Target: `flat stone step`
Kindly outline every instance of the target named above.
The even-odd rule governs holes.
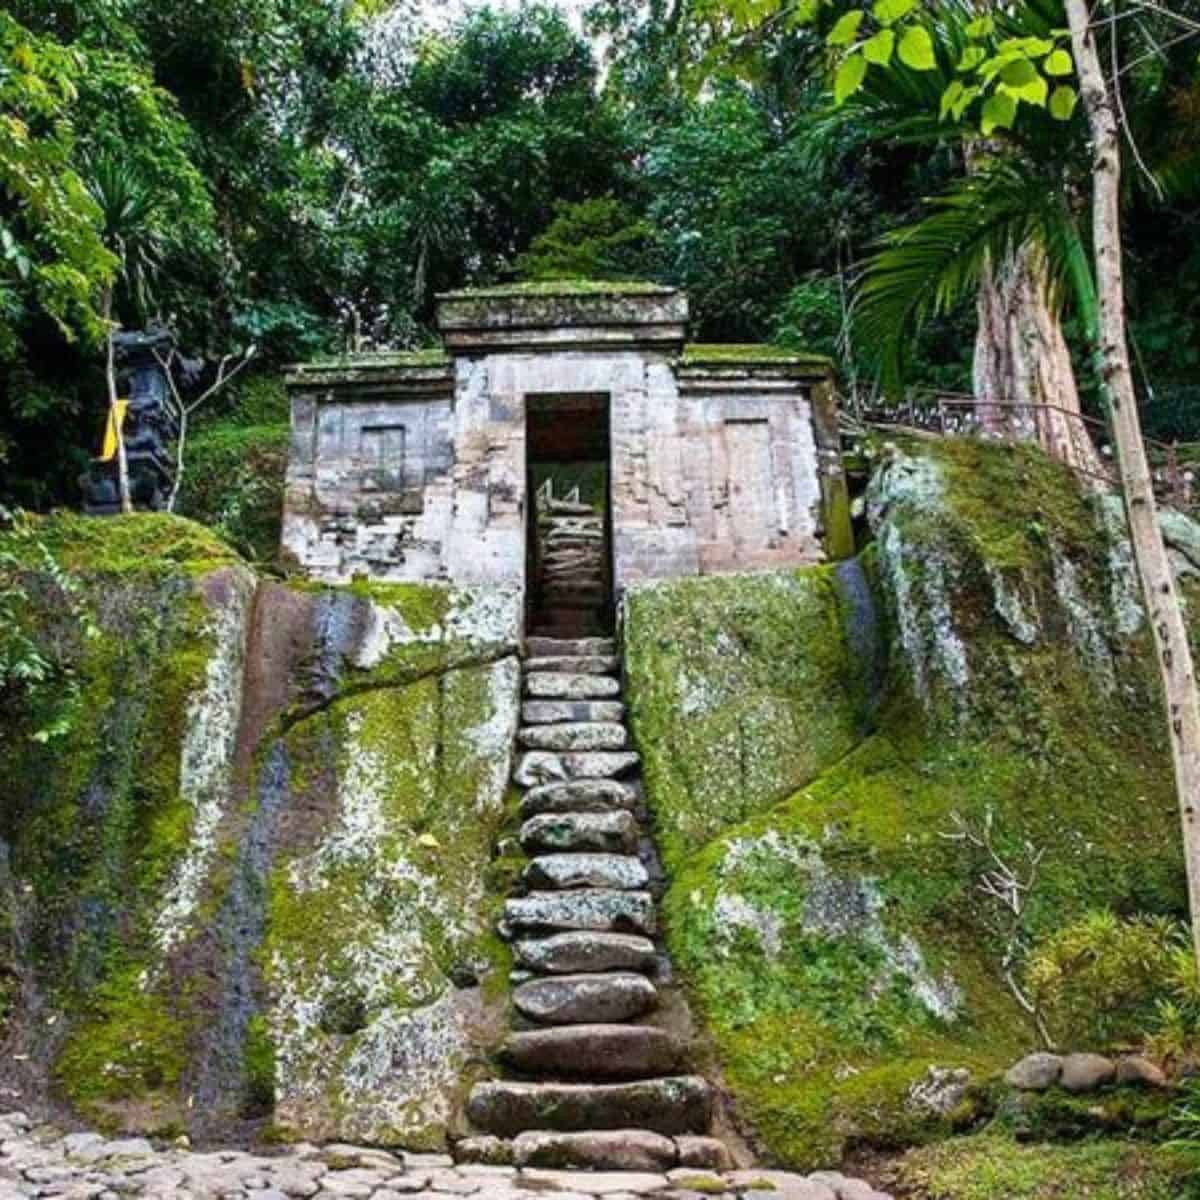
[[[600,699],[620,696],[621,687],[620,680],[611,675],[585,673],[577,674],[558,672],[538,672],[525,674],[524,689],[526,695],[533,698],[564,699]]]
[[[627,854],[637,848],[640,827],[630,812],[619,810],[608,812],[576,813],[545,813],[530,818],[520,827],[519,836],[523,848],[528,852],[595,852],[613,854]]]
[[[599,812],[620,809],[630,811],[637,806],[637,794],[632,787],[614,779],[600,778],[548,782],[532,787],[522,797],[520,809],[523,819],[542,813],[561,812]]]
[[[605,853],[553,853],[534,858],[524,870],[522,878],[527,887],[537,890],[558,890],[584,887],[635,890],[646,888],[649,883],[649,873],[640,859],[633,855]]]
[[[623,722],[625,714],[625,705],[618,701],[525,701],[521,708],[521,720],[527,725],[562,724],[585,722]]]
[[[609,1084],[533,1083],[510,1081],[487,1081],[474,1086],[467,1103],[467,1116],[475,1127],[503,1138],[531,1130],[585,1131],[642,1128],[668,1135],[707,1132],[711,1120],[712,1092],[704,1078],[694,1076],[669,1076],[655,1079]]]
[[[519,761],[513,779],[523,787],[532,787],[550,782],[577,779],[614,778],[634,772],[640,763],[639,755],[631,751],[594,751],[557,753],[545,751],[527,751]]]
[[[568,891],[540,891],[506,901],[504,911],[505,922],[511,929],[558,931],[593,931],[653,935],[656,930],[655,902],[649,892],[608,889],[579,889]]]
[[[620,665],[620,659],[614,655],[572,656],[546,656],[530,657],[525,660],[525,669],[528,674],[547,673],[555,673],[571,675],[605,675],[617,672]]]
[[[543,974],[569,974],[618,970],[650,971],[654,966],[656,955],[654,944],[649,938],[625,933],[589,931],[570,931],[539,938],[525,938],[514,943],[514,954],[518,965]]]
[[[627,972],[549,976],[521,984],[512,993],[513,1002],[518,1011],[529,1019],[552,1025],[592,1025],[634,1020],[652,1011],[658,1004],[658,991],[645,975]],[[580,1066],[579,1075],[586,1077],[591,1073]]]
[[[528,1131],[518,1135],[512,1142],[512,1158],[515,1165],[522,1167],[586,1170],[661,1172],[671,1169],[678,1161],[678,1148],[672,1139],[647,1130],[624,1129],[608,1131],[566,1132]]]
[[[500,1050],[500,1056],[508,1066],[524,1075],[540,1075],[550,1079],[602,1083],[627,1079],[653,1079],[657,1075],[669,1075],[678,1068],[683,1049],[671,1034],[649,1025],[569,1025],[545,1030],[511,1033]]]
[[[615,640],[611,638],[582,638],[572,639],[532,636],[526,639],[525,648],[527,655],[533,657],[609,657],[616,653]]]
[[[555,751],[621,750],[626,748],[628,741],[628,733],[623,723],[611,721],[583,721],[562,724],[529,726],[521,728],[518,733],[519,743],[527,748]]]

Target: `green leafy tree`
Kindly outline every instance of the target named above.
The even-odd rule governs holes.
[[[599,197],[563,206],[550,225],[533,240],[528,251],[519,256],[516,263],[518,272],[525,278],[533,280],[576,278],[625,280],[648,277],[655,274],[650,243],[653,231],[649,223],[636,215],[629,206],[612,197]]]

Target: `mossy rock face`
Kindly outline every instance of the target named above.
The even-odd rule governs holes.
[[[136,1106],[143,1127],[171,1130],[179,1123],[192,1017],[166,967],[174,932],[194,900],[212,845],[212,823],[230,784],[248,616],[256,581],[228,547],[191,522],[157,515],[98,521],[62,514],[41,521],[25,536],[8,535],[3,549],[29,565],[22,584],[31,597],[30,633],[71,671],[78,694],[67,703],[66,731],[44,743],[31,737],[34,713],[8,712],[0,723],[0,833],[5,849],[6,921],[24,934],[9,944],[4,974],[22,980],[9,1005],[10,1072],[34,1097],[48,1076],[56,1092],[93,1119],[120,1124],[116,1106]],[[66,597],[38,549],[44,545],[73,582],[74,598]],[[90,616],[91,637],[74,613],[78,606]]]
[[[931,1067],[967,1067],[978,1082],[1003,1069],[1037,1041],[1001,979],[1001,920],[978,891],[987,857],[955,834],[989,824],[995,848],[1020,870],[1028,842],[1044,854],[1025,922],[1033,938],[1093,908],[1181,914],[1186,906],[1175,803],[1149,644],[1127,555],[1105,506],[1080,494],[1071,477],[1036,452],[970,442],[896,448],[873,480],[868,502],[875,540],[859,563],[872,591],[886,653],[872,665],[862,597],[821,567],[776,575],[665,584],[632,596],[627,613],[630,706],[646,765],[647,790],[673,876],[664,907],[670,950],[714,1046],[739,1114],[768,1157],[798,1170],[833,1164],[853,1145],[899,1146],[948,1134],[972,1115],[921,1111],[908,1095]],[[779,708],[753,740],[754,772],[744,771],[720,720],[737,727],[739,710],[770,712],[755,685]],[[757,642],[743,633],[765,625],[783,632]]]
[[[258,955],[269,995],[268,1022],[275,1048],[277,1123],[307,1137],[353,1138],[428,1149],[441,1148],[486,1037],[488,995],[495,995],[506,974],[506,952],[492,933],[500,899],[486,886],[493,843],[510,813],[506,792],[507,767],[516,724],[519,666],[511,656],[493,664],[459,669],[399,688],[364,691],[296,724],[284,738],[292,773],[288,804],[312,805],[324,817],[303,844],[280,855],[270,876],[266,936]]]
[[[627,594],[624,639],[631,722],[656,810],[658,842],[669,865],[678,865],[720,833],[810,781],[849,751],[870,727],[870,709],[866,683],[873,668],[871,630],[860,640],[852,599],[836,568],[816,568],[789,572],[714,577],[634,586]]]
[[[443,1145],[463,1094],[494,1038],[507,978],[506,951],[491,932],[513,865],[491,861],[493,843],[515,812],[507,790],[519,699],[517,649],[522,609],[515,593],[431,585],[295,589],[258,580],[228,548],[189,521],[165,517],[92,521],[63,516],[42,524],[39,537],[69,569],[99,634],[90,639],[55,601],[55,585],[27,544],[12,547],[29,558],[30,632],[67,655],[81,692],[68,733],[44,745],[30,739],[32,714],[1,719],[0,1015],[11,1054],[0,1072],[22,1088],[22,1104],[51,1113],[61,1102],[107,1128],[248,1138],[266,1120],[276,1136],[350,1138],[427,1148]]]

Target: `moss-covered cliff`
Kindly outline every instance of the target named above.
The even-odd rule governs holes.
[[[784,574],[645,586],[628,598],[625,633],[632,722],[647,763],[646,784],[673,876],[665,907],[670,948],[707,1029],[740,1112],[769,1154],[797,1167],[831,1163],[858,1140],[890,1145],[925,1136],[965,1114],[931,1115],[908,1096],[931,1066],[969,1068],[977,1078],[1006,1065],[1036,1039],[1001,978],[1006,922],[977,888],[984,857],[955,833],[990,826],[994,846],[1013,867],[1026,868],[1031,846],[1043,856],[1023,928],[1032,938],[1098,905],[1127,911],[1180,913],[1185,905],[1173,794],[1148,641],[1125,547],[1104,504],[1081,495],[1070,477],[1035,452],[968,442],[894,449],[872,483],[868,508],[875,541],[861,558],[862,578],[818,568]]]
[[[508,817],[507,784],[517,713],[519,606],[514,595],[430,586],[320,590],[262,583],[218,540],[187,520],[142,516],[95,522],[62,515],[0,545],[28,565],[21,577],[30,634],[53,651],[79,687],[65,734],[35,741],[39,714],[12,710],[0,722],[0,876],[5,988],[3,1081],[30,1107],[58,1101],[91,1120],[125,1128],[217,1134],[252,1120],[281,1136],[351,1137],[423,1147],[442,1144],[462,1090],[492,1038],[489,1010],[505,963],[490,930],[502,885],[490,888],[491,850]],[[88,621],[68,610],[37,543],[69,570]]]

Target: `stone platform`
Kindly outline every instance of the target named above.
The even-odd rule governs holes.
[[[763,1169],[720,1173],[686,1168],[665,1172],[592,1172],[453,1164],[449,1155],[400,1153],[343,1145],[296,1144],[269,1155],[234,1149],[193,1151],[180,1145],[157,1146],[142,1138],[106,1138],[96,1133],[63,1133],[48,1126],[34,1126],[23,1113],[0,1114],[0,1200],[53,1197],[65,1200],[124,1200],[133,1196],[154,1200],[388,1200],[477,1196],[481,1200],[589,1200],[593,1197],[622,1200],[650,1195],[663,1200],[695,1200],[721,1194],[758,1200],[891,1200],[868,1184],[831,1171],[806,1176]]]

